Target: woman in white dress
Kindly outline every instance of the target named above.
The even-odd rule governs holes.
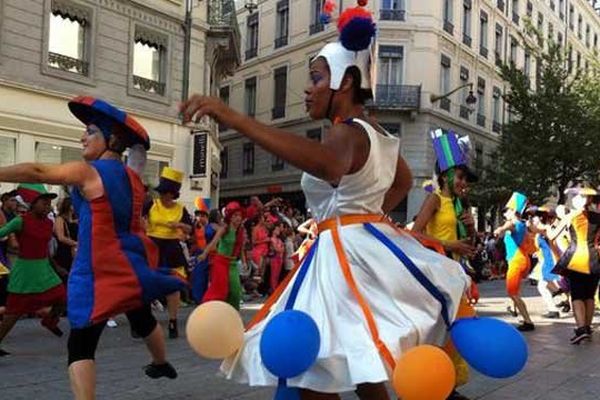
[[[310,64],[310,81],[305,91],[307,112],[313,120],[327,119],[334,124],[319,142],[264,124],[233,110],[216,98],[195,95],[180,106],[185,122],[207,115],[229,126],[272,153],[304,171],[302,185],[308,204],[319,227],[318,238],[298,269],[294,269],[273,296],[246,332],[244,346],[235,356],[225,361],[221,368],[229,378],[255,386],[276,386],[279,380],[267,370],[261,360],[259,344],[262,332],[272,317],[289,307],[291,294],[293,309],[308,313],[319,327],[321,342],[317,360],[307,372],[287,380],[287,386],[300,388],[301,399],[339,399],[338,393],[355,390],[361,399],[377,400],[389,398],[384,383],[388,381],[397,359],[409,348],[422,344],[442,345],[447,337],[447,327],[454,320],[461,297],[467,288],[468,280],[458,263],[426,249],[410,236],[395,229],[383,216],[404,199],[412,185],[412,177],[407,165],[399,154],[399,139],[387,133],[365,114],[364,102],[370,95],[369,50],[350,51],[336,41],[326,45]]]

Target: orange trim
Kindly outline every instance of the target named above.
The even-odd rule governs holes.
[[[320,233],[327,230],[331,230],[338,226],[338,225],[343,226],[357,224],[372,223],[385,222],[385,216],[380,214],[350,214],[337,217],[327,219],[317,224],[319,234]]]
[[[340,265],[346,281],[359,304],[362,310],[373,340],[380,354],[387,363],[391,370],[394,370],[395,366],[395,361],[390,351],[384,343],[380,340],[378,329],[372,313],[368,304],[362,296],[352,275],[351,268],[345,253],[339,236],[339,232],[335,224],[332,230],[332,237]],[[383,217],[379,215],[379,221],[381,221]]]

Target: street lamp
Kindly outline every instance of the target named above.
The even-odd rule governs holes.
[[[474,94],[473,89],[473,83],[468,83],[463,85],[462,85],[451,91],[445,94],[441,95],[437,95],[431,94],[430,99],[431,103],[434,103],[440,100],[447,98],[458,91],[467,87],[471,87],[469,93],[465,101],[469,109],[469,113],[474,111],[473,105],[477,102],[477,98]]]
[[[250,14],[252,14],[258,7],[256,0],[246,0],[244,7],[245,8],[247,9]]]

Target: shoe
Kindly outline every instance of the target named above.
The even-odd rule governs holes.
[[[570,312],[571,308],[571,306],[569,302],[565,300],[557,304],[557,307],[562,308],[562,312],[565,313],[566,313]]]
[[[469,398],[459,393],[458,391],[454,390],[447,398],[446,400],[470,400]]]
[[[593,333],[593,330],[591,326],[586,326],[585,329],[586,327],[586,331],[590,336],[590,340]]]
[[[560,313],[557,311],[550,311],[552,312],[548,312],[542,315],[543,318],[554,319],[559,319],[560,317]]]
[[[62,330],[58,327],[59,319],[58,317],[45,317],[40,321],[41,325],[58,337],[62,337],[64,335],[63,334]]]
[[[522,332],[532,331],[535,330],[535,325],[532,323],[522,322],[521,324],[517,326],[517,329]]]
[[[109,319],[107,322],[107,327],[112,328],[116,328],[118,326],[117,322],[113,319]]]
[[[170,363],[166,362],[165,364],[158,365],[151,363],[144,367],[144,371],[147,376],[153,379],[157,379],[162,377],[166,377],[170,379],[175,379],[178,375],[175,369]]]
[[[11,354],[11,353],[0,348],[0,357],[7,356]]]
[[[564,290],[559,288],[558,290],[552,293],[552,297],[555,297],[560,295],[564,293],[565,293]]]
[[[160,301],[159,300],[155,300],[152,304],[151,307],[153,311],[158,312],[164,312],[164,307]]]
[[[512,308],[511,306],[507,306],[507,311],[511,316],[516,317],[518,316],[518,314],[517,310]]]
[[[170,339],[174,339],[178,338],[178,331],[177,320],[175,319],[173,320],[169,320],[168,330]]]
[[[588,333],[588,327],[579,327],[581,328],[576,328],[574,331],[574,336],[570,339],[570,343],[574,345],[576,345],[580,344],[583,340],[588,339],[592,338],[591,337],[590,333]]]

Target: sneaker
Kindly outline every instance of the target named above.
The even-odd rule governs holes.
[[[178,331],[177,320],[175,319],[173,320],[169,320],[168,330],[170,339],[174,339],[178,338]]]
[[[151,307],[153,311],[158,312],[164,312],[164,307],[162,303],[158,300],[154,300],[156,301],[153,301]]]
[[[465,396],[458,392],[459,391],[454,390],[447,398],[446,400],[470,400],[469,398]]]
[[[556,306],[558,307],[562,307],[562,312],[565,313],[569,313],[571,310],[571,306],[569,302],[567,301],[563,301]]]
[[[7,356],[11,354],[11,353],[0,348],[0,357]]]
[[[511,306],[507,306],[507,311],[511,316],[516,317],[518,316],[518,314],[517,310],[512,308]]]
[[[178,375],[175,369],[170,363],[166,362],[165,364],[158,365],[153,363],[149,364],[144,367],[144,371],[147,376],[153,379],[157,379],[162,377],[166,377],[170,379],[175,379]]]
[[[107,327],[112,328],[116,328],[118,326],[117,322],[113,319],[109,319],[107,322]]]
[[[548,312],[542,315],[543,318],[554,319],[559,319],[560,317],[560,313],[557,311],[550,311],[552,312]]]
[[[40,321],[41,325],[58,337],[62,337],[64,335],[63,334],[62,330],[58,327],[59,319],[58,317],[45,317]]]
[[[579,327],[581,328],[576,328],[574,331],[574,336],[570,339],[570,343],[574,345],[578,345],[582,341],[586,339],[590,339],[591,337],[590,333],[588,333],[588,327]]]
[[[535,330],[535,326],[533,323],[523,322],[521,324],[517,326],[517,329],[522,332],[532,331]]]
[[[591,338],[591,336],[593,332],[593,328],[590,326],[586,326],[585,329],[586,327],[586,331],[590,336],[590,340]]]

